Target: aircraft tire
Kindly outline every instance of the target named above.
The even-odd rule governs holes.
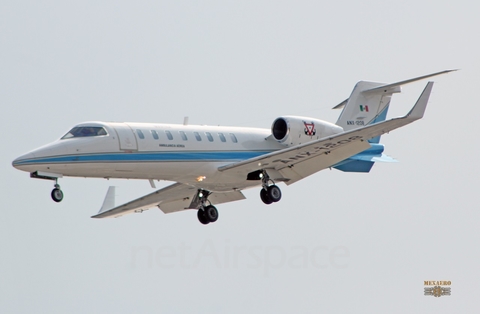
[[[51,195],[52,199],[57,203],[62,201],[64,196],[62,191],[58,188],[56,188],[52,190]]]
[[[266,191],[263,187],[260,192],[260,197],[263,202],[268,205],[272,203],[272,201],[269,196],[267,190]]]
[[[205,210],[201,209],[200,208],[197,212],[197,215],[198,219],[200,222],[201,223],[205,225],[209,223],[210,222],[207,218],[205,214]]]
[[[204,210],[206,219],[210,222],[214,222],[217,221],[219,215],[218,214],[218,210],[212,205],[208,205]]]
[[[276,202],[280,201],[282,195],[279,187],[275,185],[270,185],[267,190],[267,194],[269,198],[272,202]]]

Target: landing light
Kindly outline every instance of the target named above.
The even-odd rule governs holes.
[[[204,176],[200,176],[196,178],[197,183],[198,182],[201,182],[207,178]]]

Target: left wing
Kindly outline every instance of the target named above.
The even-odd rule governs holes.
[[[264,168],[273,180],[283,180],[288,185],[293,183],[323,169],[330,167],[356,154],[369,148],[368,139],[378,136],[411,123],[423,117],[434,82],[429,82],[414,106],[408,114],[403,117],[393,119],[373,124],[366,127],[345,132],[331,137],[325,138],[277,151],[264,155],[239,162],[219,167],[218,170],[222,172],[230,172],[237,175],[243,175]]]
[[[160,208],[165,214],[190,209],[197,209],[200,204],[196,196],[199,190],[192,186],[176,183],[119,206],[114,206],[114,201],[115,187],[110,187],[108,191],[103,205],[98,214],[91,217],[98,218],[119,217],[128,214],[138,212],[142,212],[156,206]],[[213,193],[209,196],[209,200],[217,204],[244,199],[246,197],[239,191],[221,193]]]

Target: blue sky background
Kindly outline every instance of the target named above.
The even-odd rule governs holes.
[[[480,311],[476,297],[480,279],[477,189],[479,185],[477,99],[480,48],[478,38],[480,4],[469,1],[366,1],[327,2],[311,1],[81,1],[1,1],[0,6],[0,69],[2,211],[0,223],[0,311],[7,313],[201,312],[234,313],[297,312],[470,313]],[[20,154],[57,139],[77,123],[87,120],[181,123],[189,115],[191,124],[251,126],[268,128],[276,117],[287,114],[309,116],[335,122],[340,112],[330,109],[348,96],[357,80],[370,80],[389,83],[455,67],[462,70],[437,78],[424,119],[381,138],[388,154],[400,160],[399,164],[376,164],[369,175],[326,170],[288,187],[282,185],[283,199],[278,203],[267,207],[260,201],[257,188],[245,192],[247,200],[221,205],[219,222],[206,226],[199,224],[193,210],[165,216],[156,209],[118,219],[95,220],[88,217],[97,212],[109,185],[117,185],[121,202],[153,191],[147,181],[65,178],[60,181],[66,198],[57,205],[50,198],[51,182],[29,179],[28,174],[15,170],[10,162]],[[393,98],[390,117],[406,114],[427,82],[410,84]],[[451,280],[452,296],[437,298],[423,296],[424,280]]]

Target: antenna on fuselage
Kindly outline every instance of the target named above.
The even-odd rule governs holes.
[[[186,116],[185,115],[183,125],[188,125],[188,122],[189,118],[190,117]]]

